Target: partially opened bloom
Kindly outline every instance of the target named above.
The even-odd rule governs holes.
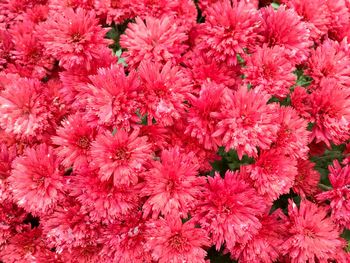
[[[147,225],[146,247],[151,253],[154,260],[160,263],[164,263],[171,262],[176,263],[189,262],[204,263],[206,262],[205,258],[207,253],[204,249],[204,247],[208,247],[210,243],[205,231],[201,228],[197,228],[192,220],[182,223],[181,219],[175,216],[173,217],[168,217],[148,222]]]
[[[16,158],[13,162],[13,169],[8,180],[11,185],[11,189],[14,199],[20,207],[22,207],[27,211],[39,215],[47,212],[56,206],[57,202],[63,199],[64,195],[64,180],[62,172],[59,169],[59,160],[55,154],[53,148],[48,146],[45,144],[41,144],[35,147],[26,149],[24,155]]]
[[[159,214],[166,215],[170,214],[186,218],[189,211],[195,207],[202,195],[204,190],[205,181],[204,177],[199,177],[198,172],[199,166],[194,164],[193,165],[194,153],[184,153],[180,148],[176,147],[167,150],[163,150],[161,156],[161,162],[153,161],[151,169],[144,174],[144,184],[140,192],[142,196],[148,197],[144,204],[143,209],[145,216],[152,214],[155,219]]]
[[[202,228],[206,230],[212,241],[218,250],[225,243],[227,248],[232,248],[238,243],[244,243],[248,241],[257,233],[261,226],[259,218],[264,212],[267,206],[263,198],[247,183],[242,179],[238,172],[227,171],[222,179],[217,172],[214,177],[208,177],[207,193],[204,196],[203,202],[197,206],[197,209],[194,217],[198,221]]]
[[[94,12],[79,8],[75,10],[68,8],[60,12],[54,13],[47,21],[40,25],[38,31],[42,36],[42,42],[46,49],[46,52],[58,60],[61,66],[68,69],[76,65],[90,69],[92,60],[99,57],[101,50],[106,49],[109,42],[107,39],[103,39],[108,29],[103,28],[99,25]]]
[[[295,179],[295,181],[292,189],[293,189],[294,192],[303,197],[308,196],[312,196],[318,192],[318,184],[320,180],[320,173],[316,170],[315,169],[315,163],[312,162],[308,160],[298,159],[297,162],[297,167],[298,173]]]
[[[136,68],[143,60],[164,63],[171,61],[172,65],[176,65],[187,48],[186,42],[188,38],[183,27],[177,25],[176,20],[172,17],[165,16],[159,19],[151,17],[146,17],[145,22],[140,18],[136,18],[136,23],[130,23],[128,28],[121,37],[120,45],[128,50],[122,53],[130,67]]]
[[[342,168],[338,161],[334,161],[333,166],[329,166],[329,170],[330,172],[328,176],[333,189],[321,193],[317,195],[317,199],[321,201],[330,200],[331,217],[335,223],[339,224],[341,227],[350,228],[350,187],[349,189],[350,181],[350,167],[347,165]]]
[[[150,125],[154,118],[156,122],[166,126],[172,126],[176,120],[180,119],[181,115],[185,113],[185,108],[187,107],[184,102],[189,99],[189,97],[191,90],[191,84],[190,80],[184,72],[178,66],[172,66],[170,62],[168,62],[164,65],[146,61],[141,63],[138,69],[139,75],[141,82],[141,94],[139,94],[139,100],[142,102],[141,113],[143,115],[147,114],[147,120]]]
[[[55,150],[58,156],[62,159],[62,164],[66,167],[70,167],[72,164],[74,168],[78,168],[82,166],[86,166],[91,158],[90,155],[90,149],[92,141],[94,140],[97,132],[96,129],[87,125],[86,121],[83,120],[83,115],[78,113],[77,114],[71,115],[61,123],[63,125],[56,130],[57,135],[52,137],[52,142],[58,146]]]
[[[138,181],[138,173],[144,170],[143,165],[149,161],[151,157],[151,149],[152,145],[147,142],[147,137],[143,136],[142,137],[138,136],[139,132],[135,130],[129,133],[123,130],[118,130],[114,135],[109,131],[99,134],[94,142],[92,143],[91,152],[93,159],[92,166],[96,166],[99,170],[98,175],[101,181],[108,181],[111,177],[115,186],[126,185],[135,185]]]
[[[258,92],[254,90],[249,90],[243,86],[235,92],[228,91],[223,94],[223,101],[221,110],[211,114],[218,120],[215,130],[212,136],[217,137],[219,144],[225,147],[226,151],[232,149],[236,149],[240,160],[244,154],[256,157],[258,152],[257,148],[264,149],[268,149],[275,140],[280,125],[276,120],[278,114],[275,109],[271,104],[267,104],[269,97],[267,94]]]
[[[206,9],[206,19],[204,24],[202,24],[203,30],[200,37],[199,48],[218,61],[226,62],[227,64],[232,65],[237,63],[236,54],[244,54],[244,48],[247,48],[255,42],[257,37],[257,33],[259,29],[260,24],[257,10],[250,5],[243,2],[232,1],[226,0],[219,1]]]
[[[40,138],[41,133],[50,126],[51,112],[49,106],[50,100],[44,87],[37,79],[19,78],[6,84],[4,90],[0,92],[0,127],[9,133],[13,134],[17,137],[22,138],[31,138],[35,137]]]
[[[285,48],[278,46],[274,46],[270,48],[265,44],[260,48],[258,46],[253,54],[245,56],[246,60],[246,66],[242,69],[242,73],[245,75],[244,82],[246,83],[250,83],[254,88],[267,93],[272,96],[282,98],[286,97],[289,92],[289,88],[296,82],[296,76],[292,73],[295,69],[294,65],[291,62],[286,56]]]
[[[302,200],[299,209],[294,202],[290,201],[288,208],[289,219],[290,221],[287,231],[288,237],[281,247],[281,251],[287,256],[291,263],[318,262],[328,262],[337,257],[337,252],[345,246],[345,240],[339,237],[340,231],[330,218],[328,218],[326,209],[306,200]]]
[[[292,9],[288,9],[283,5],[276,10],[271,6],[263,8],[260,10],[262,18],[261,31],[261,35],[263,38],[262,42],[271,47],[278,45],[284,47],[286,51],[286,54],[292,63],[300,63],[306,60],[309,54],[309,50],[313,43],[310,38],[310,31],[305,22],[301,21],[301,17]]]
[[[290,188],[293,186],[295,178],[297,174],[297,161],[287,156],[281,155],[279,151],[273,150],[268,151],[262,151],[256,161],[255,164],[245,167],[249,177],[252,181],[253,185],[259,194],[263,196],[267,201],[273,201],[277,199],[280,195],[289,193]]]

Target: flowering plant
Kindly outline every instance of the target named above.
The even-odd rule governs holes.
[[[147,262],[194,263],[207,262],[280,263],[350,262],[350,43],[350,0],[283,0],[279,1],[237,0],[0,0],[0,263],[42,262],[141,263]]]

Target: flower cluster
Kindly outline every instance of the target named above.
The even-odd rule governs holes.
[[[0,0],[0,263],[48,262],[91,263],[196,263],[219,262],[261,263],[350,262],[350,125],[350,0],[284,0],[278,1],[256,0]]]

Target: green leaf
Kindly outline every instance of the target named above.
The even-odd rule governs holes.
[[[278,3],[273,2],[272,4],[271,2],[271,6],[276,10],[279,8],[280,4]]]

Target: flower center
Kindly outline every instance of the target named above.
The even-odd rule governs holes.
[[[90,141],[88,137],[84,136],[83,136],[79,138],[78,143],[77,143],[80,148],[84,149],[88,149],[90,146]]]
[[[126,160],[130,158],[131,154],[131,153],[127,151],[127,148],[123,147],[122,148],[118,148],[115,152],[115,160]]]
[[[82,37],[80,33],[78,32],[76,33],[74,33],[71,37],[73,43],[77,43],[81,41],[82,39]]]
[[[176,234],[170,238],[169,243],[171,247],[180,252],[185,251],[187,248],[187,239],[180,234]]]

